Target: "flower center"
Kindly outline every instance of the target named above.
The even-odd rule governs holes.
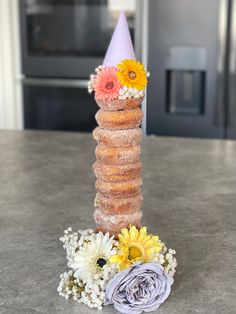
[[[96,262],[98,266],[102,268],[105,264],[106,266],[107,261],[103,258],[98,258],[97,262]]]
[[[106,89],[110,90],[114,88],[114,82],[112,81],[109,82],[108,81],[105,87],[106,87]]]
[[[136,73],[133,71],[129,71],[129,78],[132,80],[136,79]]]
[[[128,257],[130,260],[135,259],[141,257],[142,257],[142,251],[136,246],[133,246],[129,247],[129,250]]]

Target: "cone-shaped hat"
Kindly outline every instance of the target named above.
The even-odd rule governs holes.
[[[106,66],[115,66],[119,63],[124,59],[136,59],[132,42],[127,22],[125,15],[123,11],[121,11],[117,24],[115,29],[104,60],[103,65]]]

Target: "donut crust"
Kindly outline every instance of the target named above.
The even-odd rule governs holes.
[[[95,208],[99,208],[106,214],[125,214],[131,213],[138,210],[141,210],[143,199],[142,195],[140,193],[136,196],[125,198],[108,198],[98,193],[97,192],[96,197],[94,203]]]
[[[141,109],[139,108],[138,108],[130,110],[112,111],[101,110],[101,109],[96,113],[95,117],[98,124],[101,128],[110,129],[130,129],[139,127],[141,123],[143,117],[143,113]]]
[[[134,180],[132,179],[140,178],[141,174],[141,162],[135,162],[137,163],[119,165],[105,164],[98,161],[96,161],[93,165],[93,170],[95,174],[96,177],[105,181],[110,182],[116,182]]]
[[[130,164],[139,161],[141,152],[141,150],[140,146],[135,146],[126,148],[110,147],[105,146],[105,145],[100,144],[95,148],[95,153],[96,157],[99,162],[107,164],[120,165]]]
[[[102,231],[104,233],[109,232],[111,236],[112,235],[113,235],[117,236],[122,228],[128,227],[131,225],[133,225],[140,229],[142,215],[142,211],[136,211],[132,213],[128,214],[109,215],[104,213],[100,208],[94,210],[94,218],[97,225],[97,229],[98,231]]]
[[[98,143],[111,147],[129,147],[133,146],[140,145],[142,138],[142,132],[141,128],[130,129],[122,130],[117,130],[103,129],[99,127],[97,127],[93,132],[93,137]]]
[[[144,98],[145,97],[137,98],[131,98],[123,100],[119,99],[107,100],[102,100],[95,97],[95,100],[100,108],[104,110],[110,111],[127,110],[134,109],[140,106]]]
[[[123,182],[107,182],[100,179],[96,179],[96,188],[98,192],[99,193],[106,197],[116,198],[120,198],[131,197],[137,195],[141,192],[141,188],[142,182],[141,178],[140,178],[132,180]]]

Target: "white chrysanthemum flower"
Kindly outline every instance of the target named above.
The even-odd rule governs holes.
[[[103,267],[108,264],[109,257],[112,255],[117,254],[113,246],[113,237],[110,238],[108,233],[104,235],[100,232],[90,236],[89,242],[85,245],[81,246],[75,253],[73,257],[73,261],[69,261],[68,266],[74,270],[74,276],[81,279],[85,282],[93,282],[94,279],[98,279],[104,275]]]
[[[74,231],[70,228],[68,228],[60,239],[67,254],[68,266],[72,268],[71,264],[76,268],[71,269],[60,276],[61,280],[58,289],[60,295],[67,299],[72,298],[79,303],[83,303],[92,308],[96,308],[101,310],[106,299],[105,289],[110,279],[113,278],[117,270],[116,265],[108,263],[108,258],[116,252],[117,242],[107,234],[105,236],[101,233],[96,234],[94,230],[90,229]],[[84,274],[81,277],[80,273]]]

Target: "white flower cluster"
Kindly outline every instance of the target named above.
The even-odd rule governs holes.
[[[117,266],[114,264],[110,264],[105,260],[110,254],[114,254],[115,252],[114,246],[116,245],[116,241],[115,241],[107,235],[103,235],[100,233],[95,233],[93,229],[80,230],[73,232],[71,227],[64,231],[64,236],[59,239],[63,244],[63,248],[66,250],[68,263],[69,271],[64,273],[60,276],[61,280],[58,289],[59,294],[67,299],[71,297],[79,303],[83,303],[92,308],[96,308],[101,310],[105,300],[105,290],[108,282],[114,275],[117,271]],[[101,263],[99,267],[97,262]]]
[[[106,67],[102,65],[100,65],[96,68],[95,69],[96,74],[97,73]]]
[[[163,248],[161,252],[156,254],[154,258],[154,261],[160,264],[164,267],[165,272],[172,276],[173,277],[176,271],[177,263],[177,261],[174,255],[176,255],[176,251],[172,249],[167,249],[167,248],[163,242]]]
[[[128,99],[133,97],[136,98],[140,98],[144,97],[144,90],[139,90],[135,88],[128,88],[127,86],[123,86],[119,91],[119,94],[118,99],[123,100]]]
[[[70,270],[60,275],[60,279],[61,279],[58,287],[57,290],[59,293],[59,295],[63,297],[67,300],[72,296],[74,300],[80,299],[81,297],[81,292],[84,291],[84,286],[82,282],[74,277],[74,274],[72,270]]]
[[[145,70],[147,78],[150,77],[150,72],[146,70],[148,69],[145,68]]]
[[[94,87],[96,76],[95,74],[91,74],[90,76],[90,80],[88,82],[88,92],[91,93],[94,91]]]
[[[103,268],[103,276],[99,275],[94,275],[94,277],[92,280],[88,280],[85,285],[84,291],[81,292],[81,297],[77,301],[86,305],[90,307],[91,308],[96,308],[101,311],[106,298],[105,290],[109,280],[114,277],[114,276],[117,271],[116,266],[117,265],[113,264],[111,265],[105,265]]]
[[[63,247],[66,251],[66,257],[68,261],[68,262],[72,262],[76,253],[77,249],[78,250],[87,243],[91,242],[91,236],[95,234],[94,230],[90,229],[82,230],[78,230],[77,232],[73,232],[71,227],[70,227],[64,231],[64,236],[59,239],[63,243]]]
[[[90,80],[88,82],[88,92],[91,93],[94,91],[94,87],[96,76],[97,73],[103,69],[104,67],[103,65],[99,65],[95,70],[96,74],[92,74],[90,76]]]

